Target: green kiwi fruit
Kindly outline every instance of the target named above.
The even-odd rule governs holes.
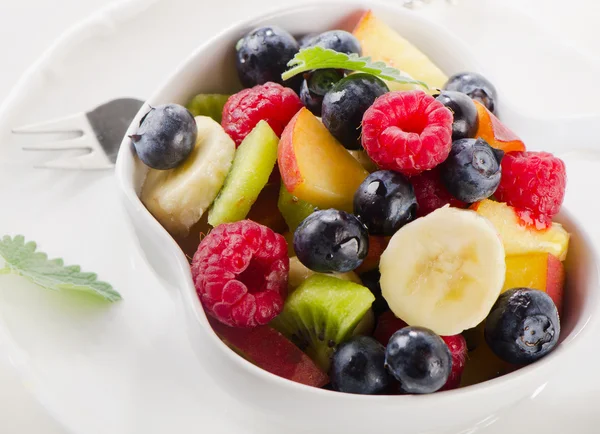
[[[278,207],[290,231],[294,232],[304,219],[314,212],[315,207],[309,203],[302,200],[292,195],[287,189],[283,183],[281,185],[278,201]]]
[[[267,183],[277,159],[278,138],[266,121],[261,120],[242,142],[236,151],[232,165],[222,188],[209,211],[208,222],[214,227],[223,223],[239,221],[246,217],[261,191]]]
[[[316,362],[324,372],[328,372],[333,351],[337,345],[351,336],[369,309],[375,299],[372,293],[365,287],[356,283],[316,273],[305,281],[288,296],[281,314],[272,321],[271,325],[286,336]]]
[[[186,108],[191,112],[194,117],[199,116],[206,116],[210,117],[217,122],[221,124],[223,108],[229,97],[229,95],[221,94],[199,94],[192,99],[188,104]]]

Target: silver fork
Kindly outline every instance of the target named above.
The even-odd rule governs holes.
[[[27,125],[12,129],[12,134],[23,135],[59,135],[63,137],[42,143],[34,143],[22,146],[23,151],[87,151],[77,156],[67,156],[48,161],[34,167],[41,168],[83,170],[99,170],[110,169],[114,167],[120,144],[131,122],[143,104],[143,101],[131,98],[122,98],[109,101],[88,112],[77,113],[62,118],[35,124]]]

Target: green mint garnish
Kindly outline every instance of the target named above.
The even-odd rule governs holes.
[[[84,291],[103,298],[111,302],[121,300],[121,295],[113,289],[111,285],[97,280],[97,274],[81,272],[79,266],[64,266],[63,259],[55,259],[49,260],[46,254],[38,251],[36,243],[32,242],[25,243],[23,235],[18,235],[13,238],[5,235],[0,241],[0,255],[5,261],[5,266],[0,270],[0,274],[14,273],[24,277],[44,288],[57,291],[65,290]]]
[[[316,46],[308,48],[301,49],[288,64],[289,69],[282,74],[282,79],[287,80],[301,73],[312,70],[319,69],[328,69],[328,68],[349,70],[371,74],[385,80],[401,83],[419,85],[429,90],[428,85],[422,81],[416,80],[399,70],[386,65],[384,62],[373,62],[370,57],[359,57],[356,53],[348,54],[337,52],[333,50]]]

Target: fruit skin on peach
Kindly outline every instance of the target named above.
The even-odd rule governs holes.
[[[570,235],[559,223],[553,223],[548,229],[540,230],[524,225],[518,215],[516,209],[506,204],[486,199],[472,205],[471,209],[489,220],[494,226],[503,242],[505,251],[507,256],[537,253],[550,253],[561,261],[565,260],[568,250]]]
[[[558,310],[560,316],[562,313],[563,297],[565,277],[565,272],[563,264],[560,260],[551,254],[547,253],[534,253],[523,255],[512,255],[506,257],[506,275],[505,282],[502,292],[506,291],[513,288],[524,287],[545,291],[553,300]]]
[[[282,179],[288,191],[295,196],[321,209],[335,208],[349,212],[353,211],[353,197],[357,188],[369,174],[356,159],[336,140],[322,123],[307,109],[303,107],[292,119],[283,131],[278,148],[278,164]]]
[[[388,65],[399,69],[416,79],[427,83],[431,89],[443,87],[448,78],[424,53],[377,17],[369,9],[361,18],[354,29],[353,34],[361,44],[363,56],[369,56],[375,61],[383,61]],[[387,82],[390,91],[420,89],[420,87],[413,85],[402,84],[394,82]]]
[[[329,382],[328,376],[322,371],[317,366],[307,355],[275,329],[265,325],[249,329],[229,327],[212,318],[208,317],[213,329],[225,344],[245,359],[271,373],[295,382],[315,387],[322,387]]]
[[[497,149],[503,150],[504,152],[525,151],[526,149],[524,142],[513,132],[507,127],[491,112],[480,102],[473,100],[477,109],[478,117],[478,128],[474,138],[481,138],[486,141],[489,145]]]

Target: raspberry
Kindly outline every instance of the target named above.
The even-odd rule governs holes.
[[[431,169],[443,162],[449,154],[451,147],[453,115],[442,103],[421,91],[411,91],[409,92],[390,92],[379,97],[365,113],[362,124],[362,144],[370,158],[382,169],[394,170],[409,176]]]
[[[192,277],[199,297],[206,310],[217,319],[226,325],[240,327],[253,327],[266,324],[281,312],[286,297],[289,268],[289,260],[287,254],[287,244],[284,238],[267,227],[248,220],[233,223],[221,224],[211,231],[201,242],[192,262]]]
[[[499,186],[495,193],[495,198],[516,208],[518,215],[525,224],[541,229],[549,227],[552,223],[552,217],[558,213],[564,198],[567,178],[565,165],[563,161],[549,153],[543,152],[512,152],[506,154],[502,161],[502,176]]]
[[[449,390],[458,388],[460,385],[462,374],[466,363],[467,355],[467,346],[465,338],[460,334],[456,335],[450,336],[441,336],[441,337],[449,348],[452,358],[452,369],[447,381],[443,387],[439,390]]]
[[[272,82],[268,82],[263,85],[259,85],[240,91],[229,98],[223,108],[222,120],[221,125],[239,147],[242,141],[252,130],[260,120],[265,120],[279,137],[288,123],[303,106],[300,99],[293,90]]]
[[[414,189],[418,205],[417,217],[421,217],[426,215],[437,209],[449,204],[454,207],[465,208],[467,203],[462,202],[451,195],[441,181],[440,174],[438,169],[428,171],[424,172],[419,175],[411,177],[410,181]]]

